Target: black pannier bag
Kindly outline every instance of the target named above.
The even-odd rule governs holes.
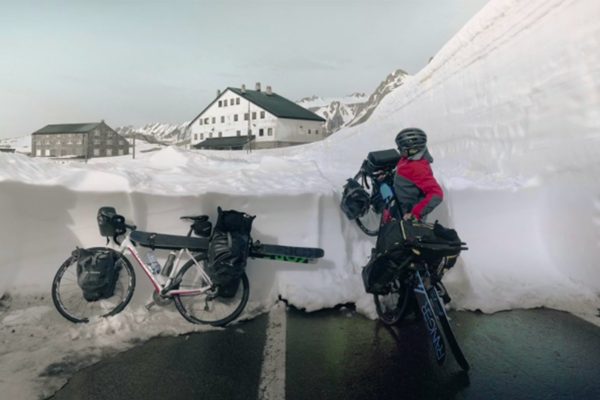
[[[387,223],[381,227],[375,248],[368,263],[363,269],[362,274],[363,282],[366,292],[376,294],[385,294],[389,292],[389,284],[392,279],[400,275],[403,269],[413,261],[424,261],[434,268],[438,267],[445,258],[445,268],[449,268],[454,265],[461,249],[461,242],[455,230],[445,228],[436,221],[434,225],[411,221],[400,220]]]
[[[348,179],[344,189],[340,207],[349,220],[353,220],[366,214],[370,205],[370,196],[362,186],[354,179]]]
[[[105,299],[113,296],[121,267],[118,257],[113,251],[97,249],[91,250],[77,248],[72,254],[77,263],[77,282],[83,293],[83,297],[89,302]]]
[[[98,209],[97,219],[98,225],[100,231],[100,235],[107,238],[114,237],[124,234],[126,232],[125,223],[125,218],[122,216],[117,214],[114,207],[105,206]]]
[[[237,292],[242,275],[243,275],[250,249],[250,233],[253,221],[256,216],[251,216],[245,213],[233,210],[224,211],[218,206],[218,217],[209,245],[208,253],[207,272],[214,284],[218,289],[218,295],[225,297],[233,297]]]

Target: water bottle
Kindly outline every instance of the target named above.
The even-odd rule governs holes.
[[[149,266],[153,274],[158,274],[160,271],[160,265],[153,251],[149,251],[146,255]]]
[[[393,194],[392,190],[388,184],[384,183],[380,185],[380,193],[384,200],[388,201],[388,200],[393,198]]]

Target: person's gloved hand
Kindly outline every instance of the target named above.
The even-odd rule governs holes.
[[[403,220],[408,221],[416,221],[417,219],[413,214],[409,212],[410,213],[405,213],[403,217]]]

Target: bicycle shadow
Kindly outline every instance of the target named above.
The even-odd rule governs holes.
[[[397,352],[391,355],[393,361],[393,375],[400,377],[397,381],[397,387],[398,391],[414,397],[404,397],[402,398],[429,399],[453,399],[462,391],[470,386],[470,379],[468,373],[460,369],[449,352],[446,359],[445,364],[441,366],[435,361],[430,340],[425,328],[420,320],[410,319],[405,319],[393,326],[388,326],[379,321],[376,321],[374,339],[376,343],[382,339],[380,335],[383,330],[387,333],[386,338],[392,340],[396,346]]]

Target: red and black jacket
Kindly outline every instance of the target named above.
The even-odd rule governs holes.
[[[413,160],[403,157],[398,163],[396,169],[396,174],[394,178],[394,187],[396,196],[399,202],[402,214],[410,213],[420,220],[434,209],[443,199],[443,191],[433,175],[429,161],[425,158],[418,160]]]

